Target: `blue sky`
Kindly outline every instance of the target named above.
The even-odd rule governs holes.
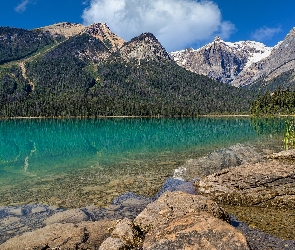
[[[214,0],[210,1],[190,0],[49,0],[0,0],[0,26],[6,26],[30,29],[36,28],[64,21],[88,25],[95,22],[106,22],[113,32],[128,41],[133,37],[144,32],[152,32],[168,51],[184,49],[190,47],[197,48],[213,40],[216,35],[220,35],[223,40],[232,42],[244,40],[254,40],[262,42],[268,46],[273,46],[283,39],[295,25],[295,0],[272,1],[260,0]]]

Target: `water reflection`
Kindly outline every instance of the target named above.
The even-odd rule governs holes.
[[[103,196],[106,201],[115,195],[125,191],[146,191],[155,192],[168,176],[173,176],[173,170],[189,158],[194,158],[205,154],[211,151],[238,143],[247,143],[257,141],[265,143],[266,138],[270,142],[270,135],[272,141],[283,134],[284,126],[284,121],[279,119],[222,118],[207,118],[203,117],[192,119],[128,119],[28,119],[0,120],[0,199],[7,204],[14,202],[35,202],[40,199],[47,203],[56,196],[60,200],[67,200],[70,205],[88,202],[90,194],[96,202]],[[93,190],[88,195],[87,190]],[[35,193],[39,194],[35,198]]]
[[[251,118],[251,127],[260,135],[282,134],[284,132],[285,128],[285,121],[289,118],[275,118],[272,117],[268,118]]]
[[[115,156],[121,156],[131,152],[145,154],[164,151],[177,151],[195,147],[210,148],[240,142],[248,141],[260,135],[278,134],[284,130],[284,122],[279,119],[260,119],[234,118],[230,119],[212,118],[198,118],[196,119],[64,119],[6,120],[0,122],[0,149],[1,163],[0,168],[5,167],[19,169],[21,165],[24,170],[28,172],[28,161],[30,160],[31,169],[49,168],[59,162],[62,164],[66,161],[72,162],[75,158],[80,160],[92,158],[106,164]]]

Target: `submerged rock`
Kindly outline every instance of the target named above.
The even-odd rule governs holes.
[[[240,222],[235,216],[231,215],[230,214],[231,220],[231,224],[242,233],[246,238],[250,249],[257,250],[288,250],[295,249],[295,241],[293,240],[284,240],[272,235],[266,233],[261,231],[254,228],[249,227],[246,223]]]
[[[13,237],[17,235],[20,235],[26,232],[41,228],[45,226],[44,221],[49,217],[56,213],[63,211],[63,209],[56,208],[52,207],[35,204],[33,205],[25,205],[18,207],[11,206],[9,207],[0,207],[0,244]]]
[[[47,225],[49,225],[57,223],[78,223],[84,221],[88,221],[90,218],[80,209],[70,209],[72,210],[68,210],[61,212],[59,212],[46,219],[44,222]]]
[[[182,180],[172,178],[168,178],[165,182],[160,190],[153,198],[153,200],[155,200],[159,198],[162,194],[168,191],[172,192],[175,191],[181,191],[185,193],[192,194],[196,194],[196,190],[193,184],[193,182],[189,182]]]
[[[218,150],[211,153],[203,157],[188,160],[183,166],[175,170],[174,178],[188,180],[192,180],[195,178],[200,178],[209,175],[226,168],[233,167],[248,163],[255,163],[261,161],[263,157],[253,148],[249,146],[245,146],[241,144],[237,144],[230,147],[223,149]]]
[[[295,149],[291,149],[291,150],[282,151],[277,153],[276,153],[271,154],[265,157],[268,159],[273,159],[290,160],[295,160]]]

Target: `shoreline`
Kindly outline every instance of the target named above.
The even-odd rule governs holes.
[[[279,115],[261,116],[257,116],[249,114],[203,114],[205,115],[189,116],[137,116],[133,115],[119,116],[53,116],[45,117],[47,116],[29,117],[21,117],[23,116],[17,117],[0,117],[0,120],[8,120],[29,119],[80,119],[108,119],[112,118],[127,119],[132,118],[137,119],[137,118],[166,119],[171,119],[176,118],[174,119],[185,118],[190,118],[195,119],[193,118],[207,117],[211,118],[236,117],[240,117],[261,118],[272,118],[291,117],[295,118],[295,114],[291,115]]]
[[[157,201],[162,194],[167,191],[180,191],[188,193],[195,192],[195,194],[199,194],[198,189],[193,189],[196,185],[196,181],[193,187],[193,182],[182,180],[175,178],[166,178],[166,180],[156,195],[152,197],[147,197],[129,192],[123,194],[119,194],[111,203],[109,207],[101,208],[93,206],[81,207],[74,209],[65,209],[61,207],[53,208],[45,204],[41,205],[38,203],[25,204],[21,206],[1,206],[0,208],[2,217],[0,219],[5,219],[5,213],[3,212],[5,209],[9,211],[14,219],[19,218],[31,220],[23,217],[30,216],[31,211],[33,211],[37,217],[39,212],[49,215],[43,219],[46,220],[55,213],[60,213],[66,211],[77,214],[77,216],[84,211],[88,214],[92,214],[93,218],[100,220],[106,219],[123,219],[123,217],[127,215],[135,217],[147,204]],[[285,218],[290,218],[289,214],[294,212],[291,208],[288,210],[282,210],[276,207],[266,207],[252,206],[249,204],[245,206],[239,205],[223,205],[220,202],[219,206],[232,215],[233,220],[231,222],[233,226],[241,230],[246,235],[248,240],[257,243],[257,239],[252,239],[253,235],[261,235],[258,237],[269,239],[270,242],[274,241],[278,245],[284,242],[295,244],[295,238],[284,239],[283,234],[279,232],[280,228],[284,227],[283,220]],[[228,151],[231,152],[235,152],[232,159],[239,158],[240,156],[240,152],[247,152],[247,146],[246,148],[240,145],[226,148],[222,151],[217,151],[221,155],[226,155]],[[266,223],[267,227],[270,231],[257,227],[255,223],[260,223],[260,218],[263,218],[262,222],[265,223],[265,220],[270,219],[271,223]],[[122,206],[128,204],[128,199],[131,199],[131,203],[127,206],[127,209],[122,212]],[[253,159],[253,152],[249,152],[245,159]],[[286,232],[292,230],[292,227],[285,226]],[[241,165],[235,165],[234,167],[238,167]],[[214,171],[214,173],[219,173],[219,171]],[[278,232],[277,235],[272,232]],[[277,250],[281,248],[273,248]],[[111,217],[113,216],[120,216],[118,217]],[[249,221],[246,220],[250,217]]]

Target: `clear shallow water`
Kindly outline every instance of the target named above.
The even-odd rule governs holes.
[[[211,151],[238,143],[256,144],[260,147],[274,147],[278,149],[283,147],[282,139],[285,119],[218,118],[203,118],[192,119],[148,119],[130,118],[122,119],[118,118],[110,119],[26,119],[0,120],[0,204],[6,205],[36,202],[68,207],[79,207],[93,204],[99,206],[103,206],[110,202],[114,197],[127,191],[131,191],[144,195],[153,195],[161,186],[166,178],[173,175],[173,170],[183,164],[186,159],[198,157]]]

